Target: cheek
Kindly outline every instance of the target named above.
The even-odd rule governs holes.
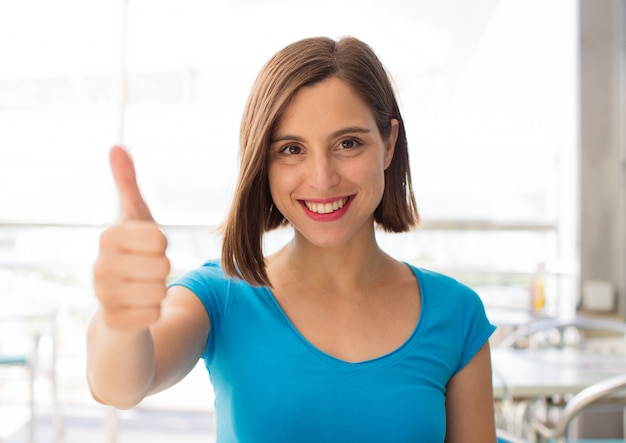
[[[362,168],[357,169],[353,171],[357,180],[362,183],[367,184],[367,188],[374,194],[382,194],[385,182],[383,165],[382,162],[373,167],[372,164],[364,164]]]
[[[280,201],[290,197],[289,196],[293,187],[293,183],[288,174],[278,168],[270,167],[268,171],[268,182],[271,196],[275,205],[280,205]]]
[[[385,185],[385,181],[384,170],[379,170],[376,176],[376,187],[377,197],[379,201],[383,199],[382,198],[384,191]]]
[[[279,186],[277,183],[278,179],[276,172],[271,167],[268,171],[268,184],[271,197],[274,202],[276,198],[275,191]]]
[[[384,193],[385,185],[385,181],[384,170],[382,168],[372,171],[369,177],[369,187],[370,197],[374,206],[375,207],[379,205],[382,199]]]

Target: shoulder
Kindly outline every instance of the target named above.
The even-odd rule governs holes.
[[[485,318],[486,314],[483,302],[475,290],[466,284],[450,276],[422,268],[409,265],[417,278],[424,307],[434,314],[436,313],[446,318],[450,316],[457,318]]]
[[[182,286],[188,288],[205,302],[209,299],[224,299],[229,297],[233,293],[250,291],[252,288],[247,282],[227,276],[222,269],[220,260],[216,259],[207,261],[197,268],[186,272],[174,279],[168,286]]]
[[[488,339],[495,329],[488,319],[483,303],[479,296],[472,288],[452,277],[428,270],[411,266],[420,284],[424,309],[424,318],[431,330],[437,330],[442,338],[442,343],[455,352],[454,367],[453,373],[457,372],[467,364]]]
[[[441,296],[452,297],[461,297],[478,298],[478,296],[472,288],[456,279],[445,274],[408,264],[418,281],[422,293],[435,293]]]
[[[225,276],[220,264],[220,260],[216,259],[207,261],[197,268],[187,271],[175,279],[172,283],[172,285],[181,285],[185,286],[190,285],[211,283],[212,284],[219,284],[228,283],[231,279]]]
[[[222,269],[220,260],[216,259],[203,263],[200,267],[186,272],[172,281],[168,286],[181,286],[187,288],[201,300],[210,316],[213,325],[217,325],[217,319],[224,315],[232,301],[238,299],[251,300],[255,297],[248,297],[255,292],[256,288],[243,281],[227,276]]]

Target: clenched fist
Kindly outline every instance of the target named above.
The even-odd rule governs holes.
[[[102,314],[105,322],[109,327],[122,331],[136,331],[145,330],[160,317],[161,303],[166,294],[166,279],[170,270],[170,263],[166,255],[167,239],[154,220],[149,209],[144,201],[138,186],[133,162],[128,153],[121,147],[113,147],[110,152],[110,164],[121,204],[121,216],[119,221],[104,231],[101,235],[99,253],[94,266],[94,283],[96,296],[100,302]]]

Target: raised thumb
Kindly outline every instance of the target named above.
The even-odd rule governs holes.
[[[154,221],[151,213],[142,196],[137,183],[136,175],[134,165],[130,154],[123,148],[119,146],[115,146],[110,149],[109,157],[110,165],[114,180],[117,188],[121,206],[121,218],[125,220],[135,220]]]

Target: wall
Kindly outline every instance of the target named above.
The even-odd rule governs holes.
[[[617,295],[616,312],[622,316],[626,313],[626,247],[625,226],[624,122],[625,118],[624,93],[626,89],[624,73],[625,58],[624,43],[624,16],[626,8],[624,0],[580,0],[580,88],[579,92],[580,126],[580,176],[581,180],[580,221],[580,253],[581,261],[580,276],[583,293],[588,282],[599,280],[611,283]]]

